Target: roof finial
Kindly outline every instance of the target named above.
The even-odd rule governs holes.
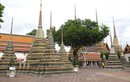
[[[74,15],[75,21],[77,19],[76,16],[76,5],[74,5]]]
[[[10,36],[10,40],[12,40],[12,36],[13,24],[13,18],[12,16],[11,27]]]
[[[39,18],[39,22],[38,29],[42,29],[42,0],[40,0],[40,9]]]

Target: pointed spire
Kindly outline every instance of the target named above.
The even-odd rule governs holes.
[[[36,32],[36,38],[44,38],[44,33],[42,29],[42,0],[40,0],[40,6],[39,19],[38,28]]]
[[[77,19],[76,16],[76,5],[74,5],[74,19],[76,20]]]
[[[66,52],[63,41],[63,30],[62,28],[61,35],[61,44],[60,48],[59,53],[66,53]]]
[[[117,38],[115,27],[114,16],[113,19],[113,24],[114,34],[114,38]]]
[[[52,36],[52,12],[50,10],[50,30],[49,35]]]
[[[50,12],[50,27],[48,39],[48,44],[53,45],[53,49],[55,45],[54,46],[54,41],[52,33],[52,12]]]
[[[11,25],[10,36],[10,40],[12,40],[12,36],[13,26],[13,19],[12,17]]]
[[[52,12],[50,10],[50,30],[52,27]]]
[[[40,0],[40,7],[39,20],[38,29],[41,29],[42,27],[42,0]]]
[[[63,30],[62,28],[61,39],[61,44],[63,44],[64,46],[63,41]]]
[[[98,25],[98,18],[97,13],[97,9],[95,9],[96,15],[96,21]]]
[[[118,39],[116,33],[115,26],[114,17],[113,20],[113,25],[114,33],[113,42],[113,46],[118,45],[119,45]]]

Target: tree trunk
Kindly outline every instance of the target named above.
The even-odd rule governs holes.
[[[74,60],[75,64],[78,64],[78,55],[77,52],[78,54],[78,49],[76,48],[74,48],[73,55]]]

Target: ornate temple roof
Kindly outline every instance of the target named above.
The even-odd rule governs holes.
[[[85,48],[85,52],[109,52],[110,51],[109,47],[107,43],[100,43],[90,46],[86,46]]]
[[[33,42],[35,38],[32,36],[24,35],[20,35],[12,34],[12,37],[14,49],[15,52],[28,52],[30,50],[32,43]],[[0,33],[0,50],[2,53],[5,49],[7,44],[10,37],[10,34],[2,33]]]
[[[100,56],[100,53],[90,52],[85,52],[87,53],[83,53],[84,59],[84,61],[101,61],[102,60]]]

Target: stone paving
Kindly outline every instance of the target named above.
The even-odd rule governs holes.
[[[47,77],[42,77],[27,75],[17,75],[16,77],[12,78],[7,77],[3,76],[0,76],[0,82],[130,82],[130,72],[129,72],[122,70],[112,70],[111,68],[111,70],[100,68],[100,69],[96,67],[85,67],[87,68],[82,68],[79,70],[80,71],[72,75],[61,76]]]

